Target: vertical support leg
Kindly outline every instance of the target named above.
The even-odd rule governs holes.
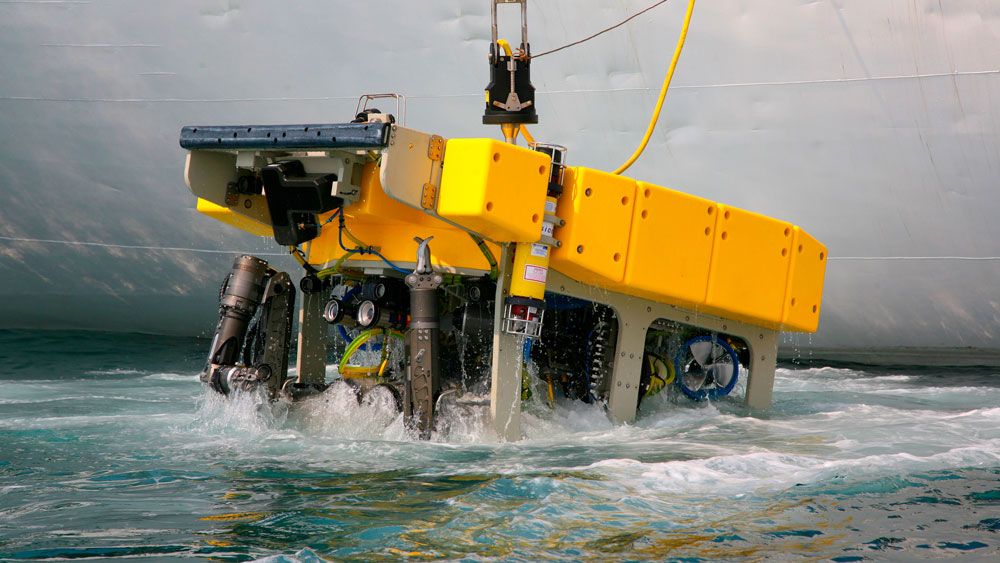
[[[499,268],[493,327],[493,345],[491,369],[491,412],[494,428],[502,440],[515,441],[521,438],[520,422],[521,400],[521,357],[522,351],[519,345],[519,337],[503,332],[504,301],[509,293],[512,272],[514,245],[505,243],[499,263]]]
[[[756,341],[753,337],[747,338],[750,343],[751,360],[749,368],[750,374],[747,384],[745,401],[748,406],[755,409],[768,409],[771,405],[779,336],[779,332],[766,329],[758,329]]]
[[[299,332],[297,352],[297,358],[298,384],[310,384],[321,385],[325,384],[326,350],[325,339],[326,324],[322,317],[322,309],[325,301],[323,292],[309,294],[303,294],[302,304],[299,314]]]
[[[443,276],[432,271],[430,250],[428,244],[432,237],[419,241],[416,266],[413,272],[406,276],[406,284],[409,288],[410,312],[410,326],[406,334],[407,380],[404,390],[404,412],[408,418],[414,415],[418,431],[424,440],[430,437],[435,416],[434,409],[440,390],[440,375],[439,348],[440,326],[437,291],[443,281]]]
[[[646,334],[649,324],[645,315],[630,315],[629,307],[619,307],[617,311],[619,323],[617,343],[608,399],[608,411],[614,421],[621,423],[630,423],[635,421],[638,398],[638,394]]]

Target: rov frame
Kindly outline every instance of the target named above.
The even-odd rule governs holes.
[[[769,407],[780,329],[815,331],[827,250],[798,227],[661,187],[584,168],[566,168],[558,197],[551,197],[554,181],[552,155],[489,139],[448,139],[395,125],[387,114],[364,114],[362,123],[273,126],[184,127],[180,145],[189,151],[185,176],[202,212],[249,232],[274,238],[304,256],[303,301],[299,312],[297,378],[284,381],[289,321],[267,328],[269,358],[240,362],[239,341],[256,310],[231,295],[234,283],[224,287],[219,332],[203,378],[218,390],[260,382],[247,369],[267,362],[269,390],[297,397],[325,386],[327,325],[322,315],[330,299],[330,280],[349,273],[358,282],[402,278],[410,289],[410,304],[396,304],[410,319],[394,326],[407,331],[408,359],[403,390],[406,410],[423,418],[416,425],[426,433],[433,424],[433,404],[442,393],[436,348],[442,321],[435,310],[438,288],[446,278],[476,284],[489,277],[491,266],[476,246],[486,246],[498,263],[491,336],[490,406],[495,429],[505,440],[519,439],[524,339],[541,335],[511,326],[527,319],[503,305],[527,282],[540,286],[543,304],[553,293],[610,307],[617,320],[613,347],[605,353],[610,375],[596,394],[616,422],[635,420],[651,327],[718,335],[740,348],[747,378],[745,401],[751,408]],[[272,325],[290,311],[294,290],[287,278],[258,261],[243,301],[280,304],[282,310],[267,317]],[[525,263],[516,266],[515,254],[523,248],[538,250],[551,255],[543,283],[524,281]],[[434,380],[422,402],[408,398],[423,373]],[[347,250],[343,243],[345,216],[350,218],[350,231],[368,245]],[[246,257],[238,259],[229,281],[250,269]],[[426,299],[414,299],[419,287]],[[423,343],[428,351],[416,360]],[[412,238],[422,241],[417,253]]]
[[[405,117],[405,99],[397,94],[362,95],[353,122],[299,125],[192,126],[181,129],[180,147],[189,150],[184,175],[202,213],[287,247],[305,269],[298,321],[297,377],[287,377],[295,289],[289,275],[252,256],[238,257],[220,292],[220,319],[201,380],[219,392],[265,387],[272,397],[302,398],[325,389],[329,324],[351,340],[337,370],[362,393],[387,389],[422,436],[429,436],[439,401],[469,390],[489,393],[493,426],[503,440],[520,439],[521,400],[533,391],[603,403],[614,421],[632,422],[644,397],[675,381],[680,390],[696,400],[727,395],[739,378],[746,378],[745,403],[758,410],[770,406],[780,330],[814,332],[818,326],[827,248],[798,226],[661,186],[583,167],[567,167],[564,147],[533,142],[523,125],[537,122],[524,0],[492,0],[492,35],[483,124],[500,124],[505,139],[453,139],[408,128],[368,104],[386,97],[396,102],[396,116]],[[515,51],[497,35],[497,4],[520,4],[521,42]],[[346,364],[352,353],[376,332],[383,337],[381,363],[364,368]],[[394,338],[404,341],[402,359],[388,353]],[[528,149],[516,145],[519,133],[531,142]]]

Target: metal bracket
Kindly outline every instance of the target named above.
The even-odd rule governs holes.
[[[236,182],[231,182],[226,185],[225,200],[225,205],[228,207],[232,207],[237,206],[239,202],[240,196]]]
[[[338,180],[332,182],[332,195],[342,198],[345,202],[352,203],[360,197],[361,185],[365,158],[348,151],[328,151],[327,155],[331,157]],[[305,164],[310,164],[307,159]]]
[[[431,135],[428,145],[428,158],[434,161],[439,161],[443,160],[443,154],[445,145],[445,141],[443,137],[436,135]]]
[[[429,182],[423,185],[421,196],[421,208],[428,210],[432,210],[436,208],[436,204],[438,192],[438,186]],[[430,160],[439,162],[443,160],[443,156],[445,144],[445,139],[437,135],[431,135],[428,142],[428,146],[427,155]]]
[[[548,213],[544,214],[543,222],[548,223],[552,223],[556,227],[561,227],[565,225],[565,220],[560,218],[555,215]]]
[[[426,182],[423,186],[421,201],[421,207],[428,210],[432,210],[436,208],[437,193],[437,186]]]
[[[438,189],[442,175],[443,160],[434,160],[431,150],[437,143],[434,138],[441,138],[441,146],[446,146],[447,140],[441,137],[402,127],[394,126],[390,135],[389,146],[383,154],[380,170],[380,178],[383,189],[390,198],[436,217],[435,207]]]
[[[561,241],[550,236],[542,235],[538,242],[550,246],[550,247],[561,248],[562,244]]]

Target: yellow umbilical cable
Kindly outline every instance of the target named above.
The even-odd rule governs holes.
[[[513,56],[511,47],[507,41],[503,39],[501,39],[496,43],[504,50],[505,54],[509,57]]]
[[[340,269],[344,261],[351,256],[351,252],[347,252],[339,258],[331,268],[327,268],[317,273],[317,278],[322,279],[331,275],[340,273]]]
[[[684,44],[688,30],[690,21],[693,11],[695,0],[689,0],[688,6],[680,36],[673,55],[667,74],[665,78],[651,119],[644,136],[639,146],[634,153],[623,165],[612,173],[619,175],[626,170],[636,161],[643,151],[650,139],[657,122],[668,89]]]
[[[473,239],[484,256],[487,260],[490,266],[489,278],[494,280],[498,277],[498,264],[495,258],[483,239],[477,235],[469,232],[470,237]]]
[[[520,128],[520,134],[524,137],[526,142],[530,145],[535,144],[535,141],[533,137],[527,129],[525,125],[522,124]]]
[[[287,247],[291,255],[295,258],[298,263],[304,267],[306,267],[307,263],[304,254],[296,245],[291,245]]]

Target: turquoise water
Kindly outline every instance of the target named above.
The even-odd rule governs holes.
[[[197,380],[207,341],[132,335],[0,331],[0,560],[113,559],[117,558],[306,561],[324,559],[340,561],[665,561],[764,560],[905,561],[954,557],[984,562],[1000,558],[1000,375],[992,368],[781,367],[777,375],[773,409],[751,414],[735,403],[698,404],[657,395],[633,426],[613,426],[598,408],[580,404],[526,407],[523,442],[501,445],[492,438],[482,407],[451,413],[429,443],[408,436],[400,420],[374,405],[359,405],[345,388],[335,385],[323,397],[290,407],[259,408],[251,398],[226,403],[205,392]]]

